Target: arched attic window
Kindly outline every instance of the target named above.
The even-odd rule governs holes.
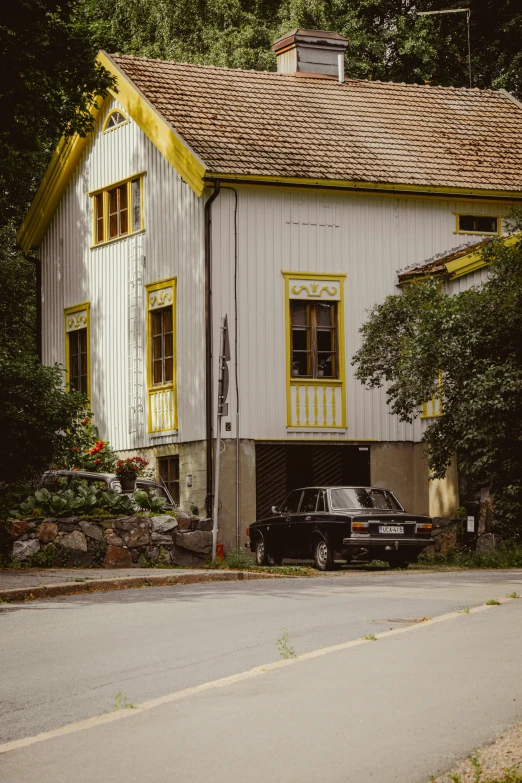
[[[114,108],[108,115],[105,121],[103,128],[104,133],[112,130],[125,124],[129,122],[129,118],[120,110]]]

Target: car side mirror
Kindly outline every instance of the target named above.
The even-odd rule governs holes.
[[[281,513],[281,509],[278,506],[274,505],[271,508],[271,513],[275,515],[279,514]]]

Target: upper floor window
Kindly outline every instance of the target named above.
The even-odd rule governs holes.
[[[291,373],[292,377],[325,378],[339,378],[339,372],[337,322],[337,302],[325,302],[321,301],[313,302],[295,299],[290,301],[291,321]]]
[[[151,345],[152,377],[152,386],[161,386],[172,383],[173,379],[173,311],[172,304],[150,312]]]
[[[114,109],[110,112],[105,121],[103,128],[103,133],[114,129],[129,122],[127,117],[122,111]]]
[[[89,395],[90,388],[89,367],[89,309],[89,303],[65,309],[66,353],[65,359],[68,389]]]
[[[96,192],[92,194],[94,213],[94,239],[93,244],[95,245],[123,237],[143,229],[142,188],[143,177],[139,176]]]
[[[147,285],[147,330],[148,402],[149,432],[154,433],[168,432],[177,429],[176,376],[176,341],[175,337],[176,311],[176,278]]]
[[[501,219],[497,216],[457,214],[457,233],[468,233],[485,235],[486,234],[499,234],[501,231]]]

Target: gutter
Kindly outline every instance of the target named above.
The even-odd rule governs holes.
[[[212,412],[213,408],[212,345],[212,243],[211,216],[211,208],[214,201],[220,194],[220,181],[216,180],[212,182],[214,189],[204,206],[204,267],[205,289],[205,344],[206,360],[205,364],[206,408],[206,496],[205,500],[207,516],[212,516],[213,494]]]
[[[215,184],[239,186],[241,185],[252,186],[280,187],[285,188],[334,191],[378,195],[441,198],[456,200],[516,203],[522,203],[522,195],[508,196],[502,196],[483,194],[475,194],[444,192],[432,190],[410,190],[398,187],[394,188],[365,187],[363,186],[323,185],[319,183],[306,183],[256,179],[255,177],[242,179],[220,175],[218,179],[208,175],[203,177],[204,184]]]

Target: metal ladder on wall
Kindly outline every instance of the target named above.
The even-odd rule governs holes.
[[[144,380],[143,373],[144,327],[143,323],[144,311],[144,277],[145,257],[141,252],[141,235],[129,239],[128,268],[129,272],[128,295],[128,368],[129,372],[128,381],[128,424],[131,437],[131,447],[137,447],[142,444],[144,427]]]

